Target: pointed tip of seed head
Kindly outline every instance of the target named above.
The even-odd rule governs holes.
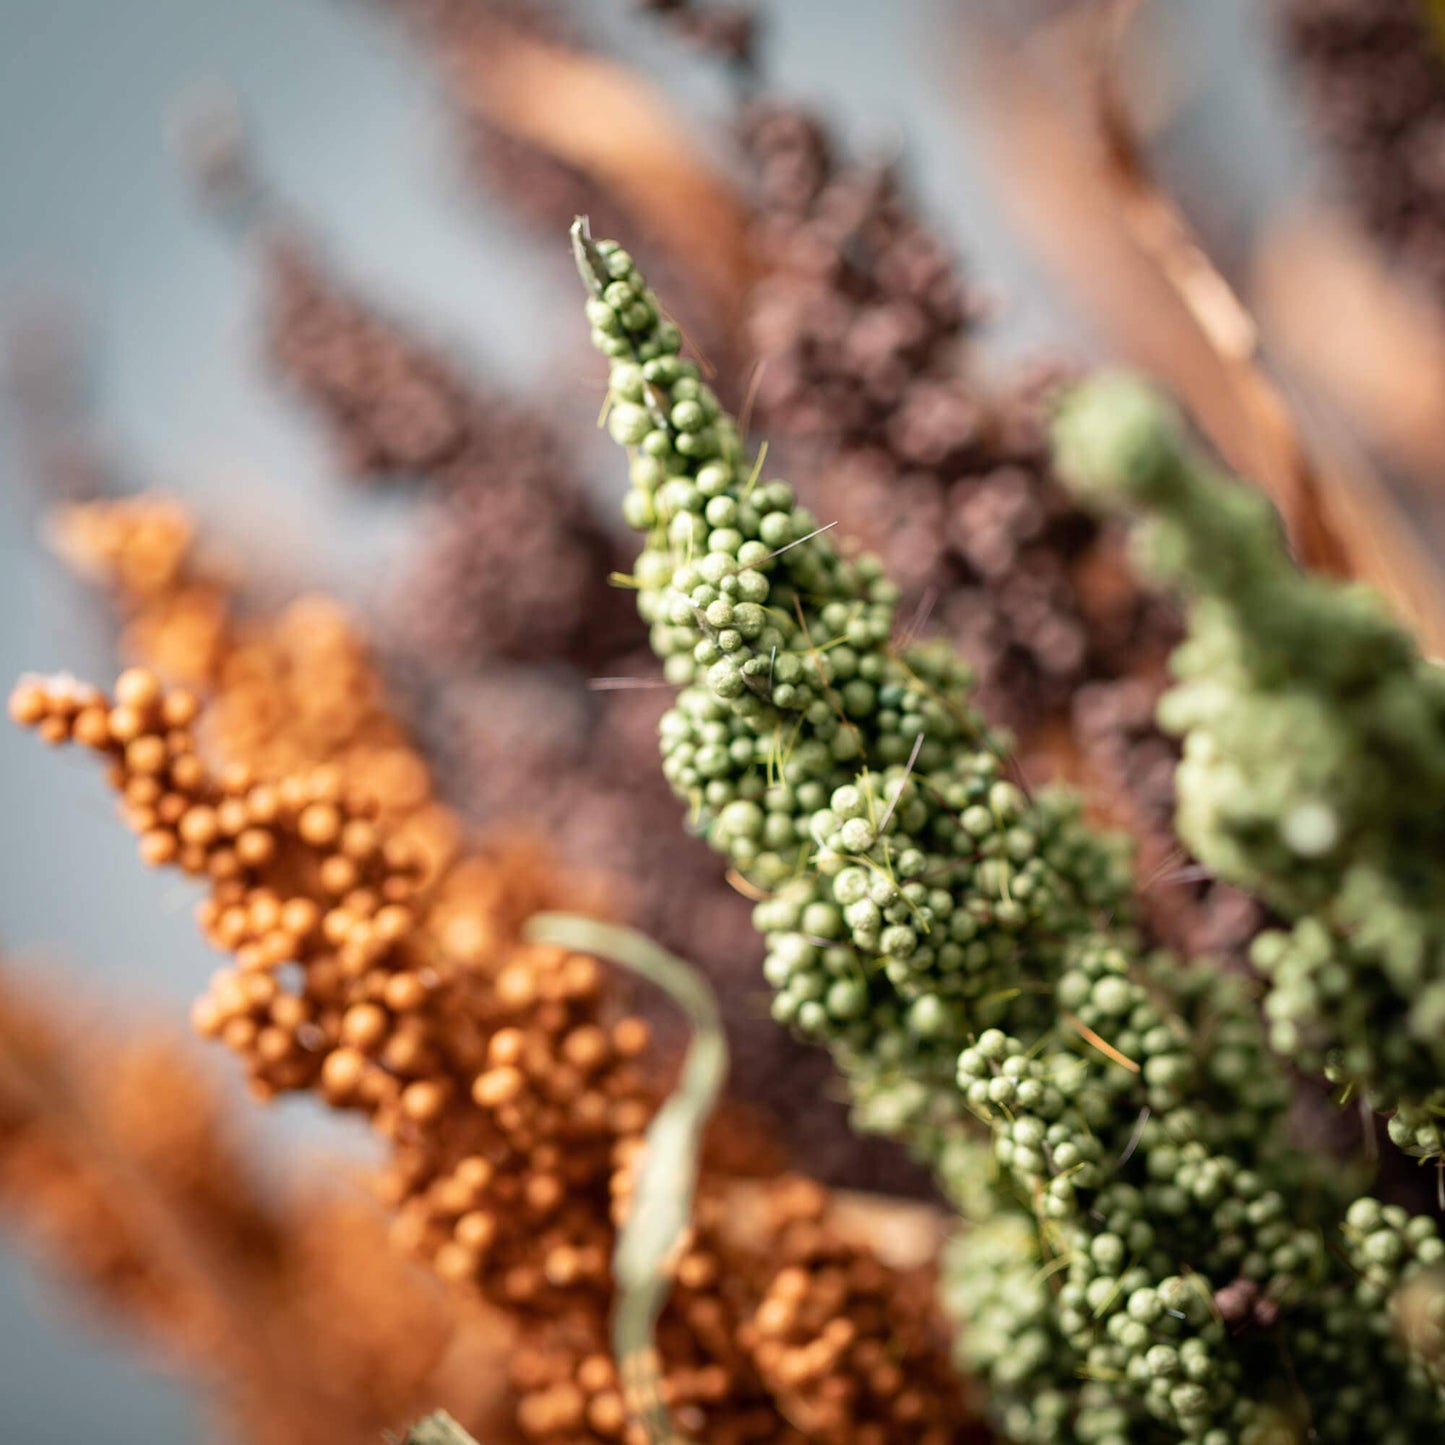
[[[589,218],[584,215],[576,215],[569,230],[574,258],[579,275],[590,293],[599,294],[609,280],[604,260],[591,235]]]
[[[1180,442],[1173,406],[1157,388],[1138,376],[1123,372],[1103,372],[1076,386],[1063,400],[1053,426],[1054,457],[1059,473],[1084,499],[1108,505],[1147,494],[1160,477],[1168,474]]]

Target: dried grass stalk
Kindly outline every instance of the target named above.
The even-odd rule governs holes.
[[[1437,576],[1424,564],[1395,502],[1362,463],[1309,446],[1260,359],[1257,330],[1252,318],[1198,246],[1174,204],[1152,179],[1098,46],[1117,43],[1113,30],[1092,31],[1092,47],[1065,60],[1063,95],[1032,67],[973,28],[979,93],[996,143],[989,154],[1006,183],[999,189],[1029,241],[1065,284],[1093,325],[1130,361],[1169,381],[1230,467],[1258,481],[1280,509],[1303,561],[1369,582],[1385,595],[1433,653],[1445,652],[1445,598]]]

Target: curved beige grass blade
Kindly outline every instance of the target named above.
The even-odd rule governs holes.
[[[525,934],[534,941],[588,953],[614,961],[664,990],[684,1010],[694,1030],[677,1085],[647,1128],[645,1158],[635,1186],[631,1210],[614,1248],[613,1271],[617,1291],[612,1324],[613,1346],[628,1408],[655,1445],[675,1445],[682,1440],[660,1395],[660,1366],[654,1341],[655,1327],[671,1289],[669,1265],[684,1237],[690,1220],[703,1131],[721,1092],[727,1069],[727,1048],[716,1000],[702,974],[636,931],[575,915],[542,913],[530,921]]]

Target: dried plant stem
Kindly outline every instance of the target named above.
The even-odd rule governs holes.
[[[463,107],[508,134],[580,170],[621,199],[661,237],[676,256],[685,256],[723,316],[737,316],[752,270],[745,209],[740,197],[703,159],[686,138],[684,125],[663,97],[633,71],[605,58],[546,43],[499,22],[476,22],[476,43],[457,46],[445,57],[453,87]]]
[[[1396,543],[1406,544],[1410,530],[1389,495],[1359,460],[1308,448],[1278,388],[1261,367],[1255,322],[1196,242],[1176,208],[1149,174],[1127,113],[1117,98],[1111,60],[1116,32],[1093,30],[1093,50],[1072,56],[1066,75],[1070,104],[1034,70],[976,28],[970,31],[980,86],[1000,140],[991,157],[1011,182],[1002,191],[1038,251],[1064,279],[1092,322],[1132,361],[1169,381],[1230,467],[1254,478],[1284,515],[1297,555],[1315,567],[1368,581],[1382,592],[1433,654],[1445,652],[1445,592],[1427,568],[1395,565]]]
[[[631,1209],[613,1250],[613,1276],[618,1292],[613,1312],[612,1341],[628,1405],[654,1445],[671,1445],[681,1439],[662,1395],[660,1360],[655,1341],[657,1322],[672,1290],[670,1268],[680,1248],[692,1213],[704,1129],[722,1091],[727,1069],[727,1047],[716,1000],[706,981],[696,970],[635,931],[576,916],[541,913],[529,923],[526,936],[538,942],[583,951],[617,962],[661,988],[684,1009],[694,1030],[676,1087],[658,1110],[645,1133],[645,1159],[636,1182]]]
[[[1118,49],[1140,7],[1139,0],[1118,0],[1110,9],[1095,76],[1094,103],[1106,171],[1114,182],[1123,221],[1139,248],[1167,280],[1218,359],[1223,379],[1233,395],[1254,453],[1254,465],[1246,470],[1268,491],[1281,512],[1301,561],[1315,570],[1345,576],[1351,571],[1349,552],[1323,504],[1319,478],[1279,391],[1259,366],[1259,333],[1248,311],[1199,244],[1181,212],[1152,176],[1120,83]]]

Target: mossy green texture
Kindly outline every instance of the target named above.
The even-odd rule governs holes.
[[[1410,1441],[1427,1438],[1445,1422],[1435,1381],[1392,1337],[1386,1299],[1397,1280],[1445,1255],[1432,1224],[1377,1205],[1351,1225],[1347,1190],[1284,1143],[1287,1083],[1266,1048],[1247,986],[1215,971],[1142,955],[1128,923],[1130,880],[1124,851],[1086,826],[1066,794],[1031,794],[1018,779],[1006,743],[968,705],[969,669],[946,647],[900,637],[895,591],[871,557],[850,555],[747,450],[627,253],[573,230],[594,344],[610,359],[608,429],[630,457],[625,517],[646,538],[632,578],[654,648],[679,694],[661,726],[662,767],[701,832],[763,896],[756,909],[777,1018],[831,1049],[850,1085],[860,1123],[900,1136],[935,1165],[941,1185],[971,1222],[952,1248],[945,1287],[962,1324],[962,1362],[985,1375],[1003,1432],[1013,1441],[1222,1445],[1292,1439]],[[1373,1296],[1347,1260],[1351,1250],[1371,1260]]]
[[[1271,985],[1265,1003],[1272,1045],[1307,1070],[1322,1073],[1391,1114],[1390,1133],[1399,1145],[1425,1158],[1442,1154],[1445,1074],[1445,670],[1426,659],[1372,590],[1303,572],[1290,558],[1276,516],[1261,495],[1223,475],[1191,448],[1167,403],[1137,379],[1106,375],[1076,390],[1057,420],[1060,471],[1096,504],[1138,516],[1137,549],[1142,568],[1180,593],[1188,607],[1189,633],[1172,660],[1176,683],[1159,708],[1162,727],[1182,740],[1177,825],[1181,840],[1214,872],[1265,899],[1290,925],[1259,937],[1253,957]]]

